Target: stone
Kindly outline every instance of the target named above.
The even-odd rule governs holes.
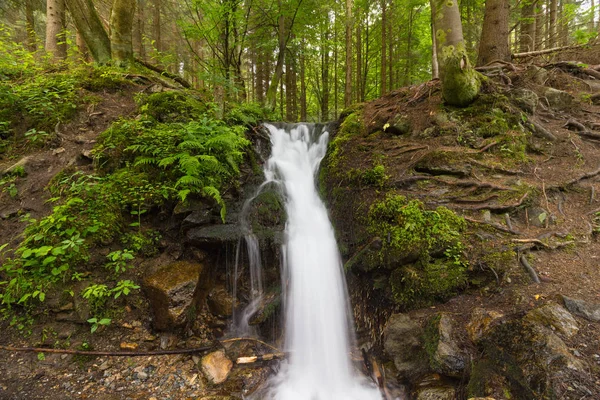
[[[549,303],[545,305],[529,312],[526,316],[529,320],[540,323],[545,326],[549,326],[568,337],[572,336],[578,332],[579,328],[577,323],[573,316],[563,307],[555,303]]]
[[[475,308],[472,312],[470,321],[466,327],[469,337],[472,342],[477,343],[488,331],[493,322],[503,317],[503,314],[497,312],[492,310],[487,310],[480,308]]]
[[[462,352],[457,343],[457,339],[453,332],[452,321],[449,315],[445,313],[439,314],[430,321],[431,326],[426,331],[426,348],[430,357],[430,367],[436,372],[453,377],[461,377],[466,367],[468,361],[466,355]]]
[[[527,216],[529,224],[541,228],[546,227],[546,224],[549,223],[550,214],[544,209],[540,207],[532,207],[527,209]]]
[[[194,211],[185,218],[182,223],[182,229],[188,229],[194,227],[202,226],[211,224],[217,222],[213,216],[211,208],[205,208]]]
[[[537,94],[529,89],[519,88],[511,91],[512,98],[514,103],[521,109],[529,114],[534,114],[536,109],[539,102],[539,98]]]
[[[138,348],[138,344],[137,343],[125,342],[121,342],[120,345],[120,349],[124,350],[133,351],[137,349]]]
[[[423,374],[428,370],[428,357],[424,349],[423,336],[423,329],[406,314],[393,314],[389,319],[384,329],[384,349],[386,354],[392,359],[400,377],[413,380]]]
[[[452,400],[456,399],[456,388],[441,379],[439,375],[427,375],[418,382],[415,387],[415,395],[413,398],[417,400]]]
[[[220,224],[218,225],[212,225],[189,229],[186,235],[188,242],[192,245],[203,247],[208,247],[223,246],[227,244],[236,244],[242,234],[239,226],[234,224]]]
[[[406,115],[398,114],[392,118],[383,126],[383,130],[392,134],[397,135],[403,135],[408,134],[412,131],[412,126],[410,121]]]
[[[34,156],[25,156],[15,163],[11,165],[7,168],[0,172],[0,176],[4,176],[4,175],[12,173],[20,169],[26,174],[30,172],[34,160]]]
[[[235,302],[233,296],[222,286],[217,286],[210,291],[207,298],[207,304],[211,313],[217,316],[230,317],[233,313],[233,309],[235,306]]]
[[[567,92],[548,87],[545,89],[543,94],[547,101],[548,105],[552,108],[559,110],[565,110],[570,108],[573,104],[573,96]]]
[[[548,71],[544,68],[539,67],[534,65],[530,65],[527,69],[524,75],[525,80],[530,80],[539,85],[544,85],[547,80],[549,75]]]
[[[169,330],[183,326],[187,321],[188,312],[195,304],[194,294],[204,269],[203,264],[187,262],[175,262],[164,266],[145,278],[143,282],[143,287],[152,309],[154,316],[153,326],[158,330]]]
[[[232,362],[226,355],[224,350],[217,350],[202,357],[201,364],[201,368],[207,379],[214,384],[220,384],[226,380],[233,366]]]
[[[570,312],[574,314],[594,322],[600,321],[600,304],[588,303],[582,300],[576,299],[571,298],[566,296],[562,296],[566,307]]]

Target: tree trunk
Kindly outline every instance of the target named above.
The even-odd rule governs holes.
[[[535,19],[534,15],[535,5],[535,0],[524,0],[521,6],[521,17],[520,46],[520,52],[527,52],[535,50]]]
[[[260,104],[264,104],[264,98],[265,90],[264,85],[266,73],[265,75],[265,58],[266,56],[264,50],[260,49],[257,51],[256,74],[256,99]]]
[[[301,88],[300,97],[300,121],[307,121],[307,106],[306,83],[305,57],[306,47],[305,40],[303,39],[301,47],[300,62],[301,63],[300,68],[300,79],[301,83],[300,84]]]
[[[154,0],[153,28],[155,47],[158,52],[162,51],[161,24],[161,0]]]
[[[380,94],[383,96],[387,91],[386,82],[387,71],[386,66],[386,53],[387,49],[386,44],[386,33],[387,15],[386,4],[387,0],[381,0],[382,13],[381,16],[381,68],[380,72],[381,76],[381,90]]]
[[[437,43],[433,21],[435,17],[433,11],[433,7],[429,7],[431,8],[431,27],[430,25],[432,40],[432,79],[439,79],[439,67],[437,55]]]
[[[542,48],[544,35],[543,36],[544,20],[544,15],[542,5],[542,0],[537,0],[535,8],[535,42],[534,44],[535,50],[539,50]]]
[[[111,36],[110,38],[112,58],[118,64],[124,66],[130,63],[133,59],[132,32],[136,5],[136,1],[126,0],[114,0],[110,18]]]
[[[322,59],[321,77],[322,85],[321,108],[321,121],[327,121],[329,118],[329,100],[330,94],[329,71],[329,62],[330,64],[329,55],[329,25],[327,21],[326,25],[325,30],[322,35],[322,55],[321,53]]]
[[[134,33],[133,37],[134,47],[137,53],[137,57],[143,61],[145,61],[146,57],[144,44],[145,14],[145,0],[137,0],[138,3],[134,28]],[[195,76],[194,79],[198,79]]]
[[[387,61],[388,72],[387,70],[388,76],[387,82],[388,90],[390,91],[394,88],[393,69],[394,65],[393,58],[393,48],[395,41],[390,39],[394,37],[392,31],[392,21],[394,17],[393,8],[393,2],[390,2],[390,6],[388,10],[388,24],[387,22],[388,28],[388,63]],[[412,8],[411,13],[412,15]]]
[[[45,48],[48,53],[52,55],[53,59],[57,60],[66,58],[66,45],[64,33],[65,27],[65,0],[47,0],[47,14],[46,37],[46,43]]]
[[[286,121],[291,122],[294,120],[293,115],[293,95],[292,84],[293,80],[292,71],[292,56],[288,53],[285,58],[285,65],[286,63],[285,72],[285,89],[286,111]]]
[[[509,32],[509,4],[508,0],[487,0],[485,6],[485,11],[478,56],[477,65],[484,65],[494,60],[510,61],[510,51],[508,42]]]
[[[276,106],[276,98],[278,85],[283,73],[283,67],[285,55],[285,51],[287,44],[285,26],[285,18],[283,14],[280,14],[278,18],[278,54],[274,73],[267,91],[266,98],[267,107],[272,110],[274,110]],[[281,8],[281,0],[279,0],[280,10]]]
[[[569,44],[569,19],[566,10],[566,5],[568,4],[568,0],[560,0],[558,13],[559,15],[558,30],[559,28],[559,46],[564,47]]]
[[[76,42],[77,48],[81,58],[83,61],[88,62],[89,60],[89,52],[87,46],[83,37],[79,31],[77,29],[76,38]]]
[[[432,5],[434,12],[434,22],[437,45],[438,62],[440,66],[440,76],[442,83],[442,95],[447,104],[457,106],[465,106],[471,103],[477,97],[480,87],[480,77],[470,64],[463,39],[462,28],[458,6],[455,0],[432,0]]]
[[[357,59],[356,66],[357,64],[356,79],[356,86],[357,102],[364,101],[362,93],[363,93],[362,86],[362,40],[361,23],[359,22],[356,28],[356,49]],[[360,17],[358,20],[360,21]]]
[[[557,46],[557,4],[558,0],[550,0],[549,26],[548,35],[548,47],[553,48]]]
[[[35,29],[35,25],[34,10],[32,2],[34,0],[26,0],[25,3],[26,27],[27,41],[27,46],[28,50],[32,52],[36,51],[37,43]]]
[[[347,108],[352,104],[352,29],[353,25],[352,12],[352,0],[346,0],[346,10],[345,33],[345,79],[344,102],[344,107]]]
[[[78,31],[80,32],[84,39],[87,46],[96,62],[102,64],[110,63],[111,57],[111,46],[109,38],[95,9],[92,0],[66,0],[67,5]]]

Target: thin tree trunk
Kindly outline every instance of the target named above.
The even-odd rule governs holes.
[[[265,59],[266,55],[263,49],[257,51],[257,56],[256,71],[257,69],[256,78],[256,96],[257,100],[260,104],[264,104],[264,98],[265,90],[264,86],[265,80]]]
[[[383,96],[387,91],[386,82],[387,69],[386,68],[386,54],[387,50],[386,41],[386,29],[387,19],[386,0],[381,0],[382,13],[381,16],[381,67],[380,71],[381,77],[380,81],[381,83],[381,90],[380,94]]]
[[[278,54],[274,73],[267,91],[266,98],[267,107],[274,110],[276,105],[276,99],[277,89],[283,73],[283,67],[285,55],[285,52],[287,45],[286,35],[285,18],[281,12],[278,18]],[[282,0],[278,0],[279,10],[282,10]]]
[[[521,17],[520,46],[520,52],[527,52],[535,50],[535,19],[534,15],[535,5],[535,0],[524,0],[521,6]]]
[[[388,10],[388,18],[387,16],[388,21],[387,26],[388,24],[388,60],[387,65],[388,69],[387,74],[388,72],[388,78],[387,82],[388,90],[390,91],[394,88],[393,69],[394,65],[393,58],[393,46],[395,42],[392,38],[394,38],[392,27],[392,22],[394,18],[393,7],[393,2],[390,2],[390,6]],[[412,14],[412,8],[411,11]]]
[[[352,0],[346,0],[346,10],[345,33],[345,79],[344,102],[344,107],[346,108],[350,106],[352,102],[352,31],[353,23],[352,10],[353,4]]]
[[[306,59],[305,61],[306,55],[305,56],[306,48],[306,44],[304,38],[301,45],[300,64],[301,62],[300,71],[301,88],[300,99],[300,121],[307,121],[307,105],[306,82],[306,74],[305,65]]]
[[[114,0],[110,19],[111,35],[110,40],[112,57],[114,61],[121,65],[126,65],[133,60],[132,31],[135,13],[136,1],[126,0]]]
[[[293,80],[292,73],[292,63],[291,56],[288,52],[285,62],[286,63],[285,74],[285,89],[286,111],[286,121],[291,122],[293,121],[293,97],[292,99],[293,94],[291,89]]]
[[[480,43],[477,65],[484,65],[494,60],[510,61],[510,51],[508,42],[509,32],[509,2],[506,0],[487,0],[485,6],[485,11]]]
[[[81,58],[84,61],[89,61],[89,52],[87,46],[83,37],[81,33],[77,29],[76,36],[76,45]]]
[[[437,53],[437,41],[434,27],[433,22],[434,18],[434,14],[433,7],[429,7],[431,8],[431,18],[432,24],[431,22],[432,50],[432,79],[439,79],[439,67]]]
[[[329,79],[329,27],[328,21],[322,36],[322,61],[321,76],[322,86],[321,109],[321,120],[326,122],[329,118],[329,96],[330,94]]]
[[[92,0],[65,0],[77,29],[82,36],[95,61],[101,64],[107,64],[111,59],[111,46],[109,38],[95,9]]]
[[[27,46],[28,50],[32,52],[36,51],[37,46],[37,42],[35,30],[35,25],[34,10],[32,0],[25,0],[26,29],[27,39]]]
[[[542,48],[544,35],[543,33],[544,23],[544,15],[542,7],[542,0],[537,0],[535,8],[535,41],[534,46],[535,50],[539,50]]]
[[[569,19],[566,13],[566,9],[565,5],[568,4],[568,0],[560,0],[558,13],[559,15],[559,20],[558,25],[559,31],[559,45],[562,47],[569,45]]]
[[[145,0],[137,0],[137,7],[136,18],[134,28],[134,33],[133,37],[134,47],[138,58],[145,61],[146,57],[144,42],[145,15]]]
[[[404,74],[404,85],[409,85],[411,80],[412,60],[411,52],[412,54],[412,46],[413,24],[413,12],[412,6],[409,15],[407,34],[406,59],[405,69]]]
[[[47,0],[47,7],[46,42],[45,49],[55,60],[66,59],[66,44],[64,35],[66,18],[65,0]]]
[[[153,30],[154,38],[155,43],[154,44],[157,51],[160,52],[162,51],[162,41],[161,16],[161,0],[154,0],[153,26]]]
[[[558,33],[557,26],[557,6],[558,0],[550,0],[549,28],[548,37],[549,37],[548,46],[549,48],[553,48],[557,46],[557,31]]]
[[[356,49],[357,59],[356,66],[357,64],[356,79],[356,86],[357,102],[362,102],[364,97],[363,95],[362,82],[362,40],[361,23],[359,22],[356,28]],[[360,21],[360,17],[358,20]]]

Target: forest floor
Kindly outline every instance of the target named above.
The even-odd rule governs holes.
[[[548,300],[559,302],[561,294],[600,304],[600,243],[595,235],[600,202],[600,107],[581,93],[598,93],[598,81],[584,82],[557,66],[545,77],[544,85],[569,92],[573,102],[558,109],[545,105],[543,97],[530,117],[557,138],[551,141],[532,134],[524,149],[514,145],[509,133],[504,142],[471,137],[466,133],[458,144],[457,135],[466,131],[453,116],[461,114],[460,121],[472,120],[471,129],[497,123],[492,119],[481,119],[479,114],[502,106],[491,101],[467,117],[458,109],[442,114],[439,82],[435,81],[395,91],[365,106],[364,123],[374,134],[367,134],[346,158],[356,170],[373,168],[375,159],[364,154],[379,155],[385,166],[389,184],[410,198],[419,198],[429,206],[444,205],[469,218],[472,231],[483,225],[489,234],[488,247],[497,248],[511,242],[522,246],[542,282],[535,285],[517,262],[498,273],[497,282],[473,287],[443,304],[412,311],[412,315],[421,318],[437,311],[447,311],[466,324],[472,310],[478,307],[510,314],[526,311]],[[63,354],[6,352],[0,351],[0,399],[228,399],[222,389],[205,383],[197,366],[198,358],[187,355],[140,357],[86,357]],[[18,155],[26,157],[27,179],[17,181],[18,197],[0,193],[0,243],[17,242],[25,225],[17,216],[25,212],[36,218],[46,215],[52,210],[47,201],[51,195],[43,189],[57,173],[68,167],[91,171],[93,162],[89,154],[97,136],[118,118],[132,115],[137,108],[132,96],[146,88],[136,85],[124,90],[100,93],[101,100],[95,106],[80,110],[74,121],[56,127],[59,140],[44,149],[25,149]],[[145,309],[125,307],[125,311],[109,328],[91,335],[88,325],[53,320],[52,316],[39,315],[27,336],[8,326],[8,321],[0,322],[0,344],[15,346],[56,346],[74,349],[92,346],[96,350],[177,348],[198,346],[198,341],[152,331]],[[574,354],[592,365],[600,365],[600,323],[578,319],[580,331],[566,342]],[[379,132],[384,124],[397,115],[405,115],[411,122],[413,132],[423,132],[434,126],[438,133],[400,137]],[[512,73],[515,87],[536,89],[536,85],[524,78],[525,68]],[[587,387],[582,399],[600,398],[600,381],[596,376],[596,387]],[[0,170],[5,170],[20,158],[0,159]],[[377,192],[365,189],[364,196],[377,196]],[[363,215],[368,211],[357,208],[350,212]],[[456,133],[439,135],[439,130]],[[580,129],[569,120],[585,126]],[[565,392],[579,390],[565,387]]]

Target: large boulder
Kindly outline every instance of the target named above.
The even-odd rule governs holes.
[[[427,354],[424,349],[423,334],[423,330],[417,322],[412,320],[407,314],[393,314],[388,321],[384,331],[384,348],[385,352],[393,361],[398,372],[399,378],[413,380],[426,373],[428,369]]]
[[[563,295],[563,300],[567,309],[572,313],[594,322],[600,321],[600,304],[588,303],[582,300],[576,299],[571,298]]]
[[[158,330],[169,330],[183,326],[188,322],[188,318],[198,301],[198,296],[203,291],[199,288],[204,287],[207,280],[203,264],[188,262],[183,261],[167,264],[159,268],[144,279],[144,290],[149,301],[154,314],[153,327]]]
[[[472,311],[470,320],[466,327],[469,337],[472,342],[477,343],[489,330],[493,322],[503,317],[503,314],[492,310],[486,310],[482,308],[476,308]]]
[[[240,227],[236,224],[219,224],[215,225],[209,225],[191,229],[186,233],[186,237],[189,244],[201,247],[218,247],[230,244],[236,244],[241,236],[241,232]]]
[[[228,317],[232,315],[234,308],[236,304],[235,300],[229,291],[223,286],[217,286],[212,289],[208,295],[207,302],[210,311],[213,315],[220,316]]]
[[[559,90],[552,88],[546,87],[543,94],[547,101],[548,105],[552,108],[559,110],[566,110],[572,107],[574,99],[572,95],[564,91]]]
[[[534,92],[528,89],[520,88],[511,91],[512,100],[518,107],[529,114],[534,114],[536,110],[539,100],[538,95]]]
[[[555,303],[549,303],[531,311],[525,316],[530,320],[541,324],[559,332],[564,335],[570,337],[577,333],[579,329],[577,322],[571,314],[563,307]]]

